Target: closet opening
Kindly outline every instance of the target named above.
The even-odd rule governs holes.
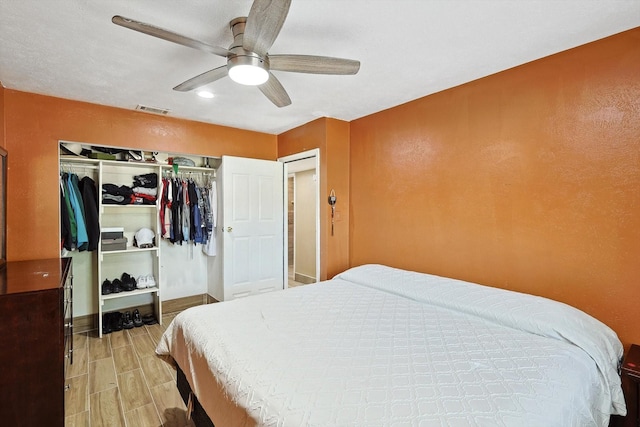
[[[319,185],[320,181],[319,170],[319,150],[315,149],[277,159],[285,164],[285,218],[286,222],[285,231],[285,250],[286,256],[285,261],[288,272],[288,288],[318,282],[320,273],[320,242]]]
[[[74,295],[74,333],[97,329],[99,336],[110,333],[116,317],[120,319],[128,312],[138,311],[143,320],[162,322],[163,312],[173,312],[208,301],[208,280],[216,270],[212,265],[218,257],[209,248],[217,245],[212,222],[217,215],[217,203],[210,198],[222,159],[190,154],[160,152],[60,140],[59,144],[60,222],[58,231],[61,243],[61,256],[73,257]],[[172,180],[172,207],[163,206],[162,198],[166,194],[165,180]],[[76,191],[74,182],[86,183],[93,191]]]

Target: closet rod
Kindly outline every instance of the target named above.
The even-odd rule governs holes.
[[[61,169],[65,167],[69,169],[85,169],[97,170],[99,166],[95,165],[91,165],[78,163],[66,162],[60,162]]]
[[[203,172],[193,171],[195,172],[189,171],[180,171],[176,173],[177,172],[169,171],[164,171],[163,174],[164,177],[178,177],[191,176],[193,175],[207,177],[213,176],[215,179],[216,175],[215,172]]]

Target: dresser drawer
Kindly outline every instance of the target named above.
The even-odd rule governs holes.
[[[64,329],[64,357],[72,363],[73,345],[73,322],[65,322]]]
[[[62,287],[63,302],[63,316],[64,322],[63,326],[64,334],[64,348],[65,370],[65,379],[68,366],[69,364],[73,363],[73,283],[73,278],[72,271],[68,271],[68,273]]]
[[[73,283],[72,276],[73,275],[69,274],[63,286],[63,303],[65,307],[65,317],[66,319],[67,310],[70,306],[73,300]]]

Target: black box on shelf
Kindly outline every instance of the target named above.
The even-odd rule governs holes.
[[[102,251],[106,251],[125,250],[127,246],[127,237],[120,237],[122,238],[111,239],[107,239],[103,238],[101,241],[101,245]]]
[[[124,227],[112,227],[108,228],[102,228],[101,231],[101,240],[122,239],[124,236]]]

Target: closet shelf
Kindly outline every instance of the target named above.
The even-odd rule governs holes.
[[[178,165],[178,173],[185,172],[209,173],[213,175],[215,174],[215,169],[199,166],[184,166]],[[164,172],[173,172],[173,165],[165,164],[159,164]]]
[[[158,251],[158,247],[156,246],[157,247],[146,248],[128,247],[127,249],[121,250],[111,250],[107,251],[101,250],[101,255],[110,254],[135,253]]]
[[[129,296],[158,292],[158,286],[150,288],[136,289],[132,291],[124,291],[117,293],[113,294],[101,295],[100,298],[102,301],[126,297],[131,297]]]
[[[129,204],[125,205],[109,204],[103,204],[101,205],[103,208],[128,209],[140,209],[153,208],[157,208],[157,204],[151,204],[153,205],[145,204]]]
[[[65,155],[61,155],[60,158],[60,163],[63,164],[82,164],[97,165],[100,161],[101,160],[95,159],[91,159],[77,156]]]
[[[100,160],[103,166],[131,167],[142,168],[156,168],[162,164],[152,162],[134,161],[112,160]]]

